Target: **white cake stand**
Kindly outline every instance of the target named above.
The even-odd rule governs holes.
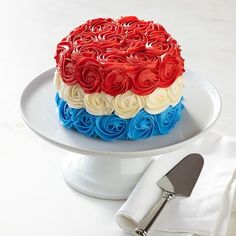
[[[89,195],[101,198],[110,199],[125,199],[129,194],[135,185],[141,175],[154,156],[177,150],[183,147],[198,137],[199,137],[215,123],[219,116],[221,108],[221,100],[217,91],[210,82],[189,71],[185,73],[184,103],[186,108],[183,112],[183,117],[174,130],[169,135],[153,137],[145,140],[135,141],[122,141],[108,142],[97,139],[86,137],[74,131],[65,128],[59,123],[58,116],[56,109],[55,98],[56,91],[53,85],[53,81],[54,69],[50,69],[37,77],[27,85],[21,97],[20,106],[22,116],[27,125],[38,135],[47,141],[59,147],[70,151],[64,165],[64,176],[67,183],[75,189]]]

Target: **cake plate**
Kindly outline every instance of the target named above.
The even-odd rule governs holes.
[[[53,84],[54,67],[38,76],[27,85],[21,96],[20,105],[21,115],[28,126],[38,135],[52,144],[69,151],[63,167],[65,180],[71,187],[79,191],[92,196],[107,199],[123,199],[127,198],[143,172],[154,157],[180,149],[202,135],[206,131],[212,127],[218,118],[221,110],[221,100],[219,94],[213,85],[208,81],[190,71],[185,72],[184,77],[185,77],[184,102],[185,107],[182,118],[173,131],[167,135],[153,137],[145,140],[131,141],[120,141],[108,142],[98,139],[87,137],[72,130],[66,129],[60,124],[55,103],[55,97],[56,91]]]

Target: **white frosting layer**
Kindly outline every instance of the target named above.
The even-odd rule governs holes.
[[[78,85],[68,85],[63,82],[61,78],[57,72],[55,72],[54,79],[54,84],[61,98],[65,100],[70,107],[78,109],[81,108],[85,108],[90,114],[97,115],[109,115],[113,112],[120,117],[126,119],[133,117],[143,108],[150,114],[156,114],[160,113],[165,110],[168,106],[172,105],[176,105],[180,100],[182,96],[183,90],[183,77],[178,77],[174,83],[170,87],[166,88],[158,88],[152,93],[148,95],[144,96],[140,96],[129,91],[123,94],[118,95],[113,97],[113,96],[103,93],[96,93],[88,94],[84,93],[83,89]]]

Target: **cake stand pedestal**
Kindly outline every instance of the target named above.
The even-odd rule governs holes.
[[[152,159],[152,157],[127,159],[125,158],[100,157],[88,156],[80,154],[76,154],[70,153],[64,162],[63,168],[64,170],[64,177],[67,183],[73,188],[88,195],[101,198],[110,199],[125,199],[127,198],[145,169],[148,166]]]
[[[21,98],[20,105],[21,115],[28,126],[38,135],[52,144],[69,151],[64,164],[64,176],[67,183],[75,189],[89,195],[101,198],[110,199],[126,199],[130,193],[145,169],[154,157],[180,149],[202,135],[213,126],[219,116],[221,109],[221,99],[216,89],[211,83],[192,72],[188,71],[184,74],[185,80],[184,99],[185,97],[183,116],[173,131],[168,135],[152,137],[146,140],[130,141],[123,141],[107,142],[99,139],[89,138],[72,130],[64,128],[59,122],[56,107],[54,100],[56,91],[53,85],[53,76],[55,69],[53,68],[43,73],[30,82],[23,91]]]

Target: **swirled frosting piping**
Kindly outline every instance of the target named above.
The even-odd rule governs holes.
[[[73,30],[58,43],[55,55],[56,66],[64,82],[69,85],[78,85],[88,94],[105,92],[104,93],[114,96],[125,93],[130,90],[135,94],[142,96],[151,94],[156,88],[166,88],[173,84],[176,79],[184,73],[184,60],[181,55],[181,49],[178,43],[165,29],[161,24],[151,21],[147,21],[141,20],[134,16],[126,16],[118,19],[104,18],[91,19]]]
[[[81,133],[89,137],[98,137],[102,139],[107,141],[120,140],[135,140],[142,139],[157,135],[163,135],[169,133],[175,126],[181,117],[182,111],[184,107],[182,103],[182,99],[174,106],[170,106],[164,111],[158,114],[154,115],[149,113],[142,109],[132,118],[126,119],[121,118],[115,114],[98,116],[92,115],[83,108],[78,109],[70,108],[66,102],[60,98],[58,94],[56,96],[56,102],[58,107],[59,115],[60,120],[63,126],[67,128],[76,130]]]
[[[178,77],[172,85],[166,88],[158,88],[154,90],[151,94],[143,96],[138,95],[134,93],[130,90],[124,93],[113,96],[103,93],[104,92],[87,94],[79,85],[69,85],[64,83],[60,76],[56,70],[54,78],[54,83],[57,91],[62,99],[66,101],[69,106],[76,109],[83,108],[89,113],[93,115],[110,115],[114,112],[118,116],[124,119],[128,119],[134,117],[139,111],[143,109],[147,112],[151,114],[158,114],[162,112],[170,106],[175,106],[180,100],[182,96],[183,90],[183,80],[182,76]]]

